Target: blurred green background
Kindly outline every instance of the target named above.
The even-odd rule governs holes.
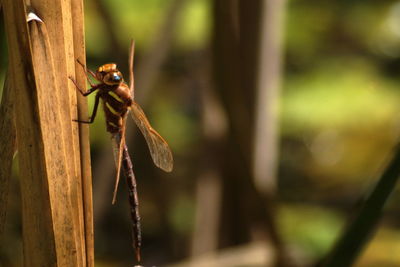
[[[390,157],[400,132],[400,83],[398,77],[400,62],[400,1],[343,1],[289,0],[284,8],[281,86],[278,100],[279,112],[278,164],[272,216],[277,233],[295,266],[310,266],[326,255],[340,234],[349,218],[356,212],[361,197],[370,190]],[[162,266],[184,262],[181,266],[188,266],[191,261],[197,266],[212,266],[198,259],[214,259],[232,254],[236,256],[232,263],[219,263],[218,266],[270,266],[273,245],[254,214],[265,212],[249,202],[251,198],[246,190],[234,196],[223,193],[224,184],[218,177],[228,175],[219,168],[236,155],[240,166],[241,155],[219,151],[219,139],[210,141],[205,111],[211,110],[211,128],[229,135],[231,125],[223,103],[231,101],[218,91],[213,74],[213,34],[215,22],[215,6],[212,0],[146,0],[85,0],[87,64],[92,70],[107,62],[117,62],[126,77],[129,43],[132,38],[136,40],[135,70],[137,102],[141,104],[153,126],[169,143],[174,153],[175,167],[171,174],[164,174],[153,166],[143,138],[131,133],[128,141],[138,182],[143,234],[143,266]],[[133,254],[130,242],[130,219],[125,184],[121,183],[117,205],[110,205],[114,173],[110,139],[105,129],[104,117],[100,114],[90,129],[93,166],[96,266],[126,266],[133,263]],[[400,266],[399,195],[397,191],[390,199],[379,227],[355,266]],[[16,161],[4,243],[8,245],[0,247],[0,260],[4,266],[21,266],[21,241],[20,204]],[[239,208],[244,202],[256,210],[248,217],[239,212],[236,216],[226,214],[223,201]],[[211,240],[202,245],[199,236],[208,236],[207,229],[212,233]],[[7,57],[2,56],[1,61],[3,78]],[[236,147],[235,139],[223,139],[223,144],[230,143]],[[204,91],[217,96],[210,102]],[[4,31],[2,32],[2,50],[5,55]],[[210,214],[199,214],[199,210],[210,210]],[[90,111],[93,104],[94,97],[89,97]],[[243,131],[252,131],[243,125]],[[243,229],[246,235],[239,238]],[[233,171],[238,165],[230,165]]]

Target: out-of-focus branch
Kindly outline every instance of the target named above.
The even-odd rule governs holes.
[[[251,182],[251,177],[249,176],[251,148],[252,111],[247,103],[251,98],[253,87],[243,87],[242,77],[242,61],[239,28],[237,24],[239,19],[238,8],[238,1],[222,0],[216,0],[213,7],[213,17],[214,21],[213,28],[212,51],[213,55],[213,76],[216,93],[227,117],[227,134],[225,138],[225,142],[221,143],[222,148],[220,169],[221,169],[223,187],[221,222],[219,236],[219,246],[224,247],[246,243],[250,240],[251,217],[250,213],[254,208],[246,208],[245,201],[238,196],[248,194],[246,190]],[[214,154],[214,150],[207,153]]]
[[[325,261],[325,262],[317,266],[331,267],[342,266],[352,266],[359,255],[376,229],[376,226],[381,218],[383,209],[389,197],[395,189],[400,176],[400,145],[397,144],[392,158],[373,190],[365,200],[361,209],[357,215],[349,224],[335,245]]]
[[[258,189],[263,192],[273,192],[276,185],[276,175],[278,163],[278,112],[279,94],[281,81],[282,57],[282,38],[284,27],[285,0],[268,0],[264,2],[261,14],[260,40],[258,70],[256,89],[256,93],[254,143],[253,169],[255,182]]]
[[[223,181],[224,195],[221,234],[221,246],[230,246],[252,241],[251,231],[257,229],[262,231],[265,240],[271,242],[277,253],[276,266],[287,266],[291,263],[285,259],[286,254],[275,221],[275,205],[274,200],[269,193],[258,188],[255,183],[253,168],[254,162],[253,156],[256,118],[253,108],[257,102],[258,88],[263,82],[258,81],[259,77],[264,75],[265,68],[261,63],[265,64],[265,59],[259,61],[261,48],[267,44],[261,35],[272,35],[281,29],[275,29],[271,32],[263,27],[268,15],[265,10],[270,5],[264,6],[266,1],[238,1],[218,0],[214,2],[214,31],[213,35],[214,71],[214,78],[219,96],[227,115],[229,128],[224,152]],[[277,124],[276,120],[267,123]],[[275,97],[271,102],[277,102]]]
[[[160,71],[161,66],[165,61],[172,44],[175,34],[176,26],[178,18],[184,7],[187,0],[174,0],[165,14],[164,21],[161,25],[150,47],[140,61],[141,63],[140,68],[136,72],[136,84],[138,101],[143,104],[147,102],[147,98],[153,85],[155,82]]]
[[[206,253],[212,253],[216,251],[219,243],[218,236],[220,224],[220,220],[222,197],[222,179],[220,170],[222,154],[222,147],[223,140],[226,135],[227,125],[227,119],[220,103],[211,88],[209,76],[205,72],[204,60],[201,60],[201,64],[196,67],[203,71],[194,79],[200,83],[199,88],[201,99],[201,115],[203,132],[202,149],[199,158],[199,173],[196,186],[196,208],[195,223],[193,232],[191,252],[191,257],[195,258]]]
[[[102,19],[104,23],[103,22],[104,35],[108,37],[107,39],[110,41],[110,46],[109,51],[116,57],[115,60],[117,62],[122,62],[122,60],[124,60],[123,56],[126,53],[122,53],[123,49],[119,43],[118,40],[114,19],[111,15],[111,14],[108,10],[104,2],[104,0],[94,0],[96,1],[91,1],[97,11]]]

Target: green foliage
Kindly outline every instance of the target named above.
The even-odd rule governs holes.
[[[155,39],[162,22],[164,22],[165,12],[173,1],[151,0],[145,1],[135,0],[131,1],[118,0],[114,1],[104,1],[104,5],[110,13],[112,21],[119,43],[127,45],[132,38],[136,39],[137,46],[144,49],[148,48],[152,41]],[[192,0],[184,2],[184,9],[178,21],[175,32],[177,35],[176,41],[178,46],[187,47],[192,50],[195,47],[203,47],[208,41],[211,20],[210,15],[210,0]],[[87,50],[91,54],[95,54],[99,56],[104,53],[109,45],[109,39],[105,34],[104,27],[106,22],[100,17],[94,4],[89,1],[85,9]]]
[[[331,210],[316,206],[308,205],[298,205],[288,204],[282,206],[279,212],[278,221],[282,229],[282,233],[285,240],[291,245],[301,248],[302,251],[311,258],[317,258],[324,255],[332,245],[340,231],[340,228],[343,223],[343,220],[339,214]]]
[[[169,214],[169,220],[174,229],[178,233],[183,234],[187,234],[191,232],[193,228],[194,222],[194,200],[189,196],[183,194],[176,198],[172,204],[172,208]]]
[[[343,58],[327,59],[313,70],[297,75],[288,76],[283,97],[282,114],[283,134],[297,134],[303,132],[311,132],[332,127],[339,129],[354,128],[362,129],[374,127],[381,127],[386,124],[390,124],[395,127],[393,119],[400,110],[398,103],[400,95],[396,88],[396,84],[383,76],[367,61],[360,58]]]
[[[398,116],[400,109],[398,103],[400,96],[395,82],[382,75],[370,62],[364,59],[351,57],[343,57],[332,59],[327,59],[317,67],[307,72],[289,76],[285,85],[285,90],[283,94],[281,110],[282,137],[291,139],[303,144],[309,153],[299,155],[297,162],[317,186],[328,190],[361,182],[371,178],[379,169],[396,141],[398,134]],[[283,157],[291,157],[293,151],[283,151]],[[325,194],[331,195],[330,191]]]
[[[198,126],[194,122],[191,117],[184,113],[180,110],[176,108],[174,104],[170,102],[162,101],[160,99],[154,103],[154,108],[151,109],[149,114],[152,118],[152,125],[157,129],[162,129],[162,134],[169,143],[176,153],[187,153],[189,147],[193,146],[194,142],[198,140],[199,136]],[[180,127],[176,127],[177,124]]]
[[[180,19],[178,23],[177,32],[177,45],[182,47],[182,49],[198,49],[204,47],[208,42],[210,37],[211,23],[210,11],[211,1],[209,0],[192,0],[187,3]]]

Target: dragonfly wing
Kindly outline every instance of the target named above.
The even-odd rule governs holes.
[[[167,143],[151,126],[148,120],[140,106],[134,101],[131,106],[131,114],[133,119],[145,138],[150,151],[151,156],[153,161],[156,166],[167,172],[171,172],[173,168],[173,158],[172,153]]]
[[[125,144],[125,135],[126,115],[123,119],[123,121],[122,134],[117,134],[113,135],[113,148],[114,158],[116,166],[117,171],[116,173],[114,189],[113,194],[112,204],[115,204],[119,181],[121,168],[122,157],[123,151]]]

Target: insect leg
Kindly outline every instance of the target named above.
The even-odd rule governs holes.
[[[86,68],[86,67],[78,58],[77,61],[83,68],[85,72],[85,77],[86,75],[87,80],[92,87],[95,85],[91,82],[91,81],[88,76],[88,72],[94,79],[98,80],[95,74],[92,70]]]
[[[98,108],[100,97],[101,96],[97,93],[96,95],[94,107],[92,114],[90,117],[90,120],[86,121],[80,120],[72,120],[80,123],[85,123],[89,124],[93,123],[94,120],[96,116]]]
[[[69,77],[69,78],[74,84],[78,90],[82,95],[86,97],[86,96],[90,94],[99,88],[102,84],[93,85],[90,89],[86,91],[86,92],[79,87],[76,82],[72,77]]]

